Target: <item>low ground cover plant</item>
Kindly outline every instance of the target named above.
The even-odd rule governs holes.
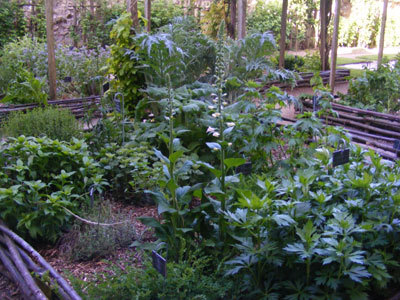
[[[139,238],[137,235],[135,226],[133,224],[129,213],[123,212],[119,210],[114,210],[110,201],[104,199],[104,195],[95,198],[98,201],[93,201],[93,205],[89,205],[85,208],[81,210],[81,220],[76,220],[67,234],[63,235],[60,242],[61,251],[68,256],[71,260],[78,261],[86,261],[95,259],[99,259],[107,255],[111,254],[116,250],[130,245]]]

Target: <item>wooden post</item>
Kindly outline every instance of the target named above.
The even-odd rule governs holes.
[[[384,4],[383,8],[381,24],[380,36],[379,47],[378,55],[378,59],[377,63],[378,67],[382,64],[383,53],[384,47],[384,41],[385,31],[387,16],[388,0],[384,0]]]
[[[46,27],[47,41],[48,61],[48,65],[49,87],[49,94],[50,100],[56,99],[56,74],[55,51],[55,43],[54,39],[53,20],[53,0],[46,0],[45,4],[46,6]]]
[[[326,29],[327,27],[325,15],[326,15],[326,1],[322,0],[320,2],[320,50],[321,68],[324,72],[326,63],[325,62],[325,50],[327,35],[327,31]]]
[[[334,25],[332,41],[331,60],[330,75],[329,84],[333,95],[335,86],[336,64],[337,60],[338,38],[339,25],[340,17],[340,12],[341,0],[336,0],[335,11]]]
[[[131,13],[131,17],[133,22],[133,26],[136,28],[137,28],[139,23],[138,20],[138,13],[137,4],[137,0],[127,0],[127,12]]]
[[[149,33],[151,29],[151,0],[145,0],[144,5],[144,15],[147,20],[147,26],[146,28]]]
[[[281,23],[280,40],[280,49],[279,64],[279,68],[284,68],[285,51],[286,41],[286,32],[287,18],[288,0],[283,0],[282,7]]]
[[[239,40],[244,38],[246,34],[246,14],[247,4],[247,0],[238,0],[238,38]]]
[[[34,37],[34,33],[35,33],[33,20],[35,17],[35,4],[36,6],[35,0],[31,0],[31,9],[30,26],[30,30],[32,40]]]
[[[227,27],[229,36],[233,39],[235,39],[236,35],[236,23],[237,5],[237,0],[230,0],[229,3],[230,23],[229,21],[228,28]]]
[[[332,4],[332,0],[321,0],[320,3],[320,20],[321,24],[320,33],[321,38],[320,39],[320,50],[321,66],[321,70],[324,71],[328,69],[329,69],[329,61],[328,63],[329,56],[328,33],[328,28],[330,21]]]

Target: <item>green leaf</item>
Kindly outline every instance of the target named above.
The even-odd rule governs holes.
[[[183,155],[184,151],[180,150],[178,151],[177,151],[173,153],[169,156],[169,159],[171,163],[174,163]]]
[[[159,221],[152,217],[138,217],[137,219],[143,223],[145,225],[149,227],[156,228],[161,228],[162,226],[159,222]]]
[[[272,219],[280,226],[289,226],[296,223],[296,221],[292,219],[289,215],[280,214],[276,214],[272,216]]]
[[[155,149],[154,148],[154,153],[158,159],[159,158],[162,162],[163,160],[166,164],[170,164],[170,162],[168,158],[162,154],[159,150]]]
[[[216,150],[221,150],[221,148],[220,144],[213,142],[207,142],[206,144],[209,148],[213,150],[218,149]]]
[[[224,164],[226,165],[228,169],[233,167],[237,167],[246,163],[246,160],[243,158],[228,158],[224,160]]]

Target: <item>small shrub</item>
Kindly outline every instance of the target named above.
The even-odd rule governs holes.
[[[221,272],[212,270],[211,266],[214,262],[212,257],[201,256],[178,264],[172,262],[167,264],[167,276],[165,280],[151,265],[150,261],[145,261],[145,269],[136,268],[131,266],[125,266],[126,271],[122,271],[120,267],[115,267],[111,270],[113,275],[101,274],[99,277],[100,284],[93,285],[80,281],[78,290],[82,290],[84,285],[88,287],[88,299],[131,299],[134,294],[136,299],[205,299],[209,300],[216,299],[234,299],[236,295],[232,295],[232,290],[236,289],[233,281],[223,277]]]
[[[305,72],[319,72],[321,69],[321,65],[320,56],[318,51],[314,51],[313,53],[308,52],[303,58],[304,63],[302,67],[301,66],[300,71]]]
[[[25,29],[26,21],[25,21],[23,8],[19,4],[17,1],[4,0],[0,0],[0,29],[1,27],[0,36],[0,49],[8,42],[18,37],[23,35],[25,33]]]
[[[136,238],[136,233],[128,214],[119,212],[114,212],[110,203],[106,202],[98,204],[83,215],[84,218],[95,222],[110,224],[117,223],[113,226],[106,226],[86,224],[80,221],[76,221],[71,231],[63,238],[64,242],[62,247],[68,256],[75,261],[84,261],[102,257],[110,254],[119,247],[128,247]]]
[[[12,80],[6,91],[6,96],[2,100],[3,103],[22,104],[38,103],[39,104],[47,104],[47,95],[44,91],[45,85],[44,81],[39,79],[35,78],[33,73],[23,69],[20,69],[16,75],[16,79]]]
[[[21,135],[38,137],[42,136],[46,136],[52,139],[56,139],[64,141],[68,141],[75,137],[79,137],[81,134],[80,126],[78,122],[70,111],[51,107],[47,107],[45,108],[39,108],[26,112],[16,112],[10,115],[7,121],[2,126],[2,132],[4,136],[17,137]]]
[[[54,242],[60,234],[63,227],[68,224],[70,217],[64,208],[74,211],[85,202],[89,187],[94,183],[99,190],[105,183],[102,179],[101,171],[95,161],[90,157],[86,144],[82,141],[75,139],[68,143],[46,138],[38,138],[21,136],[16,139],[12,138],[0,144],[0,165],[5,166],[0,172],[0,217],[11,229],[15,230],[24,237],[38,240]]]
[[[110,190],[116,198],[124,199],[124,201],[129,201],[129,199],[137,199],[145,189],[153,189],[161,173],[161,168],[156,162],[153,150],[146,144],[137,144],[133,142],[129,142],[122,146],[115,144],[110,144],[101,149],[98,157],[101,168],[105,171],[105,175],[111,184]]]
[[[368,70],[366,69],[361,77],[354,79],[350,82],[349,87],[348,94],[343,97],[344,103],[353,106],[383,112],[397,112],[400,108],[400,66],[398,62],[393,69],[389,64],[383,64],[376,70]]]
[[[269,2],[261,1],[257,1],[254,11],[250,13],[247,22],[247,28],[249,31],[262,32],[271,31],[278,41],[280,38],[281,18],[282,8],[282,4],[278,1],[267,1]],[[290,26],[288,26],[288,30],[287,34],[291,33],[290,32]]]
[[[305,63],[305,59],[303,57],[295,55],[285,55],[284,66],[285,69],[293,71],[298,71],[303,67]],[[279,61],[279,57],[278,55],[275,59],[276,63],[280,62]]]
[[[170,0],[155,0],[157,1],[152,1],[151,6],[151,26],[152,30],[154,30],[170,23],[174,18],[179,17],[184,15],[183,7],[177,4]],[[144,16],[144,2],[138,2],[138,8]]]

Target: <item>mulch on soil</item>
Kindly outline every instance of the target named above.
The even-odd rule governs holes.
[[[142,259],[143,253],[133,248],[124,248],[118,249],[109,255],[89,261],[80,262],[72,261],[64,252],[60,250],[60,244],[51,246],[47,246],[37,250],[47,261],[50,265],[66,279],[68,280],[68,276],[73,275],[74,277],[84,281],[94,281],[99,274],[104,273],[112,274],[110,268],[110,264],[117,266],[125,271],[125,265],[129,264],[139,268],[142,266]],[[156,206],[148,206],[142,207],[131,205],[126,205],[115,201],[112,205],[112,210],[122,212],[129,216],[132,222],[138,236],[144,241],[149,241],[153,240],[153,233],[136,218],[145,216],[158,218],[158,215]],[[0,275],[0,299],[22,299],[16,285],[1,274]]]

